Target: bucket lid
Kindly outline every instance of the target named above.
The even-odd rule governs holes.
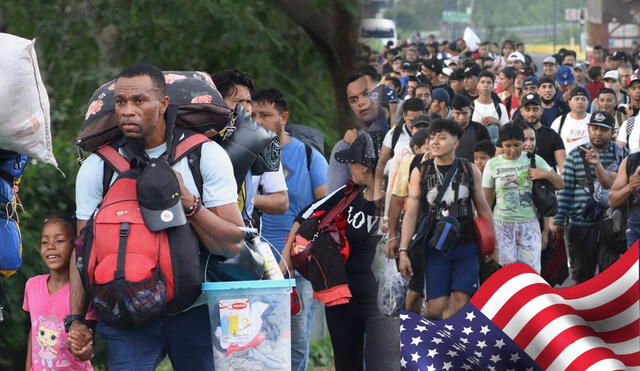
[[[283,280],[260,280],[238,281],[216,282],[208,282],[202,283],[202,291],[215,291],[239,289],[249,289],[272,288],[290,288],[295,286],[295,279],[285,279]]]

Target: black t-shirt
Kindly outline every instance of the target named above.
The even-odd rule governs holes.
[[[451,189],[445,192],[441,205],[433,205],[433,202],[443,181],[452,165],[442,166],[438,166],[434,164],[433,160],[429,160],[422,163],[421,167],[421,171],[427,171],[426,178],[423,178],[422,190],[423,194],[423,199],[426,204],[425,210],[433,210],[437,220],[443,218],[445,211],[449,215],[457,218],[461,228],[460,238],[458,242],[458,246],[462,246],[477,241],[473,221],[473,203],[472,199],[473,189],[473,176],[471,172],[471,168],[463,163],[465,159],[460,159],[461,162],[455,175],[451,183]],[[467,166],[467,171],[463,168]]]
[[[456,157],[460,157],[472,162],[474,153],[473,148],[476,143],[481,140],[490,140],[489,132],[485,126],[481,124],[474,121],[470,121],[469,125],[465,129],[463,135],[460,139],[460,142],[456,151]]]

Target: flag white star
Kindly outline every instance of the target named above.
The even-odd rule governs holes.
[[[470,312],[466,313],[466,319],[470,321],[471,321],[476,317],[474,313],[473,312]]]
[[[445,362],[443,365],[443,370],[449,371],[447,370],[449,370],[453,367],[451,362]]]
[[[401,363],[401,367],[404,368],[406,367],[407,363],[407,361],[403,358],[401,358],[400,363]]]
[[[425,326],[417,325],[415,329],[417,331],[421,332],[426,331],[426,327]]]
[[[474,353],[478,358],[482,358],[482,353],[477,351],[474,352]]]
[[[400,328],[400,332],[404,331],[405,329],[403,325],[401,324]]]
[[[502,346],[506,345],[504,341],[502,340],[504,339],[500,339],[496,341],[495,347],[499,348],[500,350],[502,347]]]
[[[520,355],[519,357],[518,353],[515,353],[511,354],[510,360],[514,362],[518,362],[516,361],[520,360]]]
[[[490,357],[490,361],[494,363],[496,363],[502,360],[501,359],[501,358],[499,354],[495,354]]]
[[[420,357],[421,356],[417,353],[419,352],[414,352],[416,353],[411,354],[412,361],[417,363]]]
[[[496,371],[495,367],[491,366],[487,366],[487,369],[490,371]]]
[[[455,328],[451,325],[445,325],[443,326],[449,330],[449,331],[453,331],[454,329]]]
[[[430,341],[435,343],[438,344],[439,344],[443,342],[443,340],[439,338],[434,338]]]
[[[476,346],[481,348],[482,349],[487,346],[485,341],[478,341]]]
[[[400,347],[401,349],[404,345],[401,341],[400,343]]]
[[[400,314],[399,317],[401,321],[403,321],[409,319],[409,316],[404,314]]]
[[[413,345],[417,345],[415,346],[419,345],[419,343],[423,341],[421,338],[422,337],[412,337],[412,338],[411,344]]]
[[[490,333],[490,330],[488,326],[482,326],[480,332],[484,335],[486,335],[489,331]]]
[[[435,356],[440,353],[438,353],[436,348],[432,349],[429,349],[428,352],[427,356],[433,358],[435,358]]]
[[[456,351],[452,350],[451,350],[446,353],[446,354],[450,356],[450,357],[454,357],[458,355],[458,353]]]
[[[465,328],[461,331],[466,335],[470,335],[469,334],[473,333],[473,332],[471,328],[472,327],[463,327]]]
[[[435,367],[431,365],[428,365],[427,367],[427,371],[436,371]]]
[[[464,364],[460,367],[463,369],[468,370],[472,370],[472,367],[470,365]]]
[[[464,338],[461,338],[460,341],[461,341],[466,344],[470,343],[469,342],[468,339]]]

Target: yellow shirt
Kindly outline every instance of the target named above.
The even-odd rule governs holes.
[[[409,156],[404,158],[399,167],[394,180],[392,194],[401,197],[408,197],[408,191],[410,174],[409,172],[411,163],[413,159],[413,156]]]

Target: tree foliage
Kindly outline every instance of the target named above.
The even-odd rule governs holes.
[[[340,33],[342,28],[330,25],[342,20],[352,27],[357,17],[356,0],[317,0],[304,2],[231,0],[207,0],[192,2],[172,0],[32,0],[28,2],[0,2],[0,30],[27,38],[36,38],[40,65],[51,102],[55,153],[64,176],[57,169],[32,162],[23,176],[20,195],[25,207],[21,214],[21,227],[23,232],[24,267],[10,279],[0,279],[0,287],[7,295],[9,319],[0,325],[0,369],[19,369],[23,367],[27,332],[26,317],[21,309],[24,283],[28,277],[47,272],[38,252],[40,230],[44,216],[57,214],[71,215],[75,212],[74,197],[75,178],[78,168],[76,149],[73,141],[80,128],[86,104],[95,88],[114,77],[120,69],[134,62],[150,62],[165,70],[200,70],[212,73],[230,68],[237,68],[256,77],[258,87],[275,87],[283,91],[289,102],[292,121],[316,127],[324,132],[328,143],[334,143],[341,133],[336,130],[344,121],[345,109],[336,104],[336,93],[345,87],[335,87],[344,81],[355,60],[343,45],[353,39],[353,35]],[[310,11],[316,18],[301,17],[296,11]],[[302,8],[290,8],[295,3]],[[96,363],[105,362],[100,356]]]

